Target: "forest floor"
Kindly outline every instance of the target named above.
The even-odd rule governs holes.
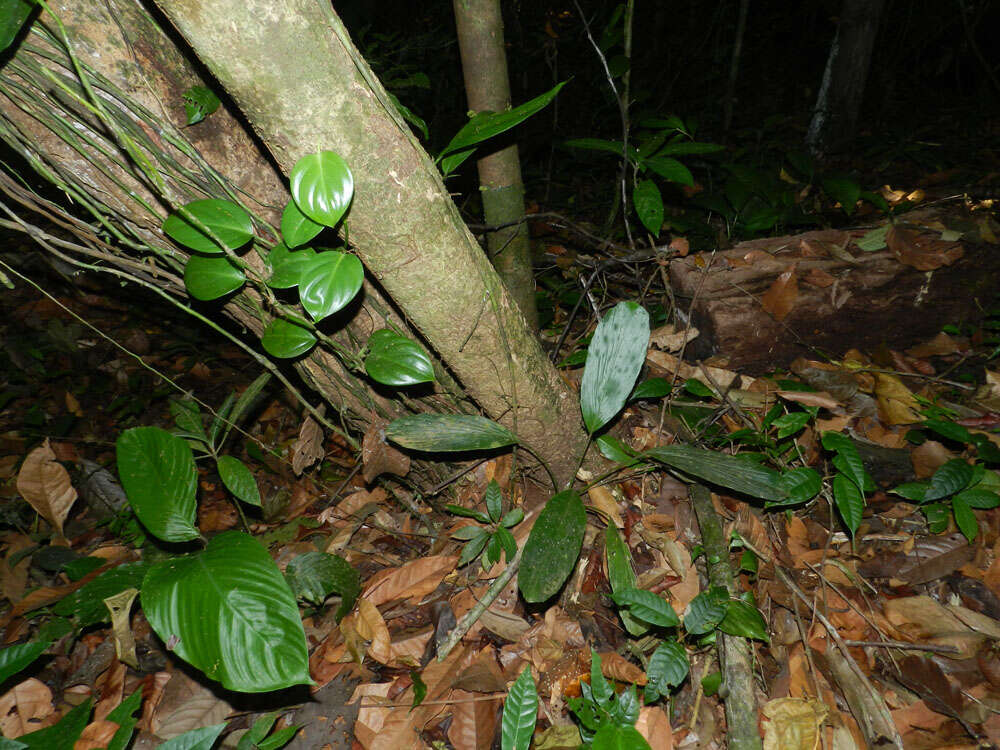
[[[848,339],[827,360],[800,358],[760,375],[732,369],[721,350],[714,359],[684,361],[689,335],[676,328],[659,270],[641,277],[606,267],[581,301],[579,278],[591,275],[597,261],[566,232],[550,225],[539,237],[544,336],[550,350],[569,327],[558,353],[564,378],[576,388],[596,308],[622,298],[642,300],[654,321],[642,393],[627,406],[614,434],[635,452],[683,441],[758,457],[772,466],[811,466],[830,482],[805,505],[771,508],[713,487],[712,502],[725,531],[740,593],[760,615],[735,625],[711,613],[701,530],[680,477],[643,463],[587,491],[588,523],[580,564],[560,595],[544,606],[527,606],[517,597],[516,578],[443,661],[436,658],[445,635],[482,597],[506,563],[464,562],[463,528],[481,522],[494,481],[506,508],[523,508],[529,519],[511,529],[520,545],[546,495],[519,475],[509,455],[477,461],[432,496],[417,497],[400,481],[365,481],[358,457],[341,439],[321,436],[280,388],[269,387],[222,449],[251,468],[262,502],[239,511],[211,461],[199,464],[197,526],[205,537],[244,527],[265,543],[281,571],[304,554],[339,554],[361,577],[356,607],[337,622],[343,591],[298,589],[314,686],[255,696],[228,692],[189,668],[153,633],[139,606],[115,629],[102,600],[125,585],[109,573],[134,564],[152,548],[116,480],[115,439],[128,428],[151,425],[175,429],[178,398],[194,395],[206,416],[256,381],[260,369],[244,352],[169,311],[127,297],[98,279],[71,282],[34,268],[46,294],[22,283],[0,296],[0,478],[4,644],[48,641],[45,656],[18,673],[0,651],[0,730],[5,738],[28,738],[92,699],[76,748],[119,747],[121,726],[135,727],[137,749],[227,721],[222,747],[280,747],[296,731],[295,748],[499,747],[501,711],[513,680],[528,666],[537,680],[538,716],[533,748],[576,748],[588,735],[586,700],[602,675],[621,693],[650,697],[606,721],[633,724],[653,749],[724,747],[726,722],[716,639],[733,632],[750,637],[753,685],[765,744],[777,748],[860,748],[877,741],[915,749],[1000,744],[1000,416],[1000,299],[981,300],[976,320],[934,320],[935,334],[912,346],[869,350]],[[625,541],[636,586],[664,598],[684,620],[685,671],[669,675],[650,662],[660,631],[624,614],[612,598],[607,544],[613,537]],[[135,638],[136,661],[129,667],[115,648],[125,628]],[[138,692],[142,699],[138,717],[113,712]],[[795,305],[786,281],[769,303]],[[445,504],[465,508],[466,516],[446,512]],[[60,535],[41,518],[58,519]],[[275,725],[258,721],[276,711]]]

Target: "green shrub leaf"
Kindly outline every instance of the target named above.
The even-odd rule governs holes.
[[[294,287],[300,284],[305,271],[314,265],[317,254],[312,248],[305,247],[295,250],[290,250],[284,243],[279,243],[270,251],[267,260],[272,272],[267,284],[273,288],[281,289]]]
[[[501,742],[503,750],[528,750],[532,739],[537,718],[538,702],[536,687],[531,675],[530,667],[525,667],[512,686],[504,703],[501,727]]]
[[[0,10],[0,51],[4,50],[11,45],[30,15],[36,4],[27,0],[3,0]]]
[[[929,487],[922,501],[927,502],[947,497],[956,493],[968,486],[973,476],[973,467],[961,459],[952,459],[938,468],[931,478]]]
[[[471,415],[418,414],[396,419],[387,426],[385,433],[388,439],[406,448],[430,452],[454,452],[488,450],[517,443],[516,436],[500,424],[483,417]]]
[[[229,455],[223,455],[217,461],[217,468],[224,485],[234,496],[246,503],[259,507],[261,506],[261,499],[258,486],[252,472],[240,459]]]
[[[202,253],[214,255],[223,254],[226,249],[235,250],[246,244],[253,237],[253,227],[249,214],[241,207],[227,200],[215,199],[204,199],[187,204],[168,216],[162,226],[163,231],[181,245]]]
[[[620,302],[599,323],[590,344],[581,384],[580,399],[584,421],[589,432],[594,433],[610,421],[623,407],[634,385],[644,361],[649,339],[649,318],[647,312],[635,302]]]
[[[263,333],[261,339],[262,346],[270,355],[280,358],[292,358],[302,355],[310,350],[317,340],[314,334],[303,326],[281,318],[276,318],[268,326]]]
[[[435,380],[433,366],[427,353],[415,342],[388,329],[381,329],[373,333],[368,340],[369,353],[365,360],[365,367],[369,376],[378,383],[393,386],[406,386]]]
[[[87,698],[84,702],[72,709],[55,724],[39,730],[22,735],[15,741],[31,750],[73,750],[75,743],[81,736],[89,721],[93,704],[91,698]]]
[[[215,536],[201,553],[156,564],[147,572],[142,589],[142,607],[153,628],[164,641],[174,645],[174,652],[228,689],[244,692],[262,692],[310,683],[305,635],[293,594],[265,548],[257,541],[244,533],[231,531]]]
[[[319,606],[332,593],[340,594],[342,600],[334,617],[338,622],[352,609],[361,591],[361,580],[359,572],[341,557],[312,550],[297,556],[287,565],[285,576],[294,595]]]
[[[656,238],[659,234],[663,225],[664,213],[664,206],[662,196],[655,182],[651,180],[641,180],[635,187],[632,197],[636,212],[640,220],[648,232]]]
[[[844,474],[839,471],[834,477],[832,484],[835,503],[852,537],[860,524],[865,505],[864,497],[857,485]]]
[[[684,628],[689,634],[698,635],[710,632],[722,621],[728,610],[729,594],[725,587],[715,586],[706,591],[701,592],[690,602],[684,616]]]
[[[822,490],[822,479],[816,471],[809,467],[795,467],[782,473],[780,477],[780,485],[788,493],[788,500],[784,504],[797,504],[807,502]],[[768,507],[773,507],[779,503],[769,503]]]
[[[628,607],[630,613],[648,623],[662,627],[673,627],[679,624],[679,619],[669,602],[651,591],[637,588],[633,588],[615,592],[612,596],[613,600],[620,606]]]
[[[779,503],[788,500],[788,495],[780,474],[749,459],[684,445],[672,445],[648,450],[645,455],[694,477],[751,496]]]
[[[574,491],[568,490],[551,497],[537,518],[525,544],[519,574],[519,588],[526,601],[533,603],[545,601],[558,591],[571,573],[581,550],[586,521],[586,514],[580,495]]]
[[[670,157],[658,155],[644,159],[641,164],[661,177],[671,182],[678,183],[690,187],[694,187],[694,178],[689,169],[682,163]]]
[[[719,624],[719,630],[727,634],[746,638],[753,638],[765,642],[769,641],[766,624],[762,615],[756,607],[742,600],[730,600],[726,615]]]
[[[233,265],[226,256],[213,256],[209,257],[192,255],[186,263],[184,273],[184,283],[189,294],[197,300],[208,301],[220,298],[240,288],[245,282],[245,277],[242,271]]]
[[[337,153],[330,151],[321,151],[316,153],[305,155],[297,161],[290,174],[290,191],[298,208],[304,216],[321,225],[333,227],[342,219],[348,208],[353,196],[354,184],[352,173],[343,158]]]
[[[191,87],[182,94],[187,120],[187,125],[193,125],[203,120],[218,109],[221,103],[220,99],[209,89],[203,86],[198,85]]]
[[[194,729],[172,738],[158,746],[158,750],[212,750],[218,738],[227,725],[223,722],[212,726]]]
[[[294,200],[290,200],[283,211],[280,227],[281,236],[284,243],[289,248],[296,248],[308,242],[321,232],[325,226],[312,220],[301,212]]]
[[[299,285],[301,303],[310,316],[317,322],[342,309],[355,297],[363,284],[364,270],[360,260],[354,255],[337,251],[326,251],[317,254],[303,272]]]
[[[11,646],[0,650],[0,684],[31,664],[52,644],[48,641],[39,641],[41,642],[28,643]]]
[[[619,532],[613,524],[609,524],[606,529],[605,536],[605,549],[608,577],[611,587],[612,593],[625,591],[635,588],[636,577],[632,565],[631,555]],[[620,609],[619,614],[626,629],[631,636],[640,636],[648,630],[648,626],[642,621],[633,616],[627,609]]]
[[[53,611],[58,615],[74,617],[77,628],[84,628],[101,623],[111,622],[110,612],[104,602],[105,599],[116,595],[128,589],[139,589],[149,568],[146,562],[130,562],[106,570],[80,588],[70,594],[55,605]]]
[[[646,702],[651,702],[668,693],[670,689],[681,684],[689,673],[690,665],[686,651],[683,645],[675,641],[667,641],[660,644],[651,656],[646,670],[647,678],[644,694]]]
[[[156,427],[138,427],[127,430],[120,435],[116,444],[118,474],[130,503],[138,518],[149,531],[162,540],[172,542],[181,542],[196,539],[200,535],[194,525],[196,510],[197,474],[191,448],[184,440]]]

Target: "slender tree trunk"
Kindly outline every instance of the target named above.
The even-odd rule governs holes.
[[[813,115],[806,137],[806,142],[813,154],[822,157],[832,150],[849,144],[855,136],[860,109],[869,72],[872,52],[885,0],[844,0],[840,20],[831,47]]]
[[[167,210],[201,197],[227,197],[241,202],[256,214],[263,244],[245,257],[265,275],[267,236],[288,199],[283,176],[300,156],[326,147],[342,154],[356,175],[356,193],[349,219],[350,239],[377,284],[366,287],[366,309],[341,336],[355,348],[388,320],[415,329],[461,384],[407,404],[415,410],[467,410],[475,406],[462,400],[463,392],[491,416],[513,427],[526,445],[549,463],[562,483],[570,480],[585,442],[577,402],[548,363],[532,333],[455,209],[432,163],[412,137],[327,3],[309,0],[239,3],[163,2],[163,9],[251,122],[274,161],[269,161],[230,115],[220,111],[198,125],[182,129],[182,92],[199,81],[176,47],[137,0],[112,0],[97,4],[73,3],[58,9],[78,64],[68,61],[57,25],[45,17],[0,73],[0,136],[99,223],[98,231],[40,198],[6,186],[7,195],[55,218],[81,238],[72,252],[109,272],[126,271],[139,282],[184,301],[180,272],[187,256],[164,237],[159,227]],[[400,402],[379,398],[332,356],[317,348],[299,366],[332,405],[363,421],[379,413],[400,413]],[[245,290],[226,305],[225,312],[258,335],[271,316],[258,296]],[[385,290],[401,313],[395,312],[381,292]],[[78,84],[81,72],[90,90]]]
[[[738,20],[731,58],[724,103],[723,126],[723,132],[728,135],[731,125],[734,106],[736,97],[735,93],[743,42],[744,38],[750,0],[740,0]]]
[[[513,144],[481,158],[477,162],[485,223],[492,226],[520,222],[511,226],[487,234],[487,249],[491,260],[532,328],[537,328],[535,292],[528,228],[520,219],[525,215],[524,194],[517,144]],[[511,99],[500,0],[453,0],[454,11],[468,105],[472,112],[492,111],[499,112],[511,108]]]

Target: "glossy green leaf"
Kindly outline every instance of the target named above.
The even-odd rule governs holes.
[[[368,340],[369,353],[365,359],[365,368],[369,376],[378,383],[399,387],[434,381],[433,365],[428,354],[415,342],[388,329],[381,329],[373,333]]]
[[[123,432],[116,442],[117,464],[120,481],[138,518],[149,531],[163,541],[181,542],[196,539],[200,535],[194,525],[196,509],[197,474],[191,448],[184,440],[156,427],[136,427]]]
[[[280,358],[293,358],[308,352],[315,344],[317,340],[314,334],[305,327],[281,318],[276,318],[268,326],[263,333],[261,339],[262,346],[270,355]]]
[[[809,467],[795,467],[782,473],[780,477],[780,485],[788,493],[788,500],[784,504],[797,504],[806,502],[816,496],[822,488],[822,479],[816,471]],[[776,503],[771,503],[768,507],[773,507]]]
[[[726,587],[714,586],[707,591],[699,593],[689,604],[684,616],[684,627],[686,632],[693,635],[700,635],[711,632],[722,620],[726,615],[730,598]]]
[[[699,479],[751,496],[779,503],[787,500],[788,496],[780,474],[749,459],[684,445],[672,445],[649,450],[644,455]]]
[[[938,419],[929,419],[924,422],[924,426],[944,437],[961,443],[968,444],[972,442],[972,436],[968,429],[950,420]]]
[[[636,576],[632,566],[631,555],[628,548],[614,524],[608,524],[605,533],[605,553],[608,578],[611,587],[612,593],[625,591],[635,588]],[[626,609],[619,609],[618,613],[628,633],[633,636],[638,636],[647,632],[648,626],[641,620],[635,617]]]
[[[89,721],[92,709],[92,698],[88,698],[71,710],[53,725],[36,731],[21,735],[17,740],[30,750],[74,750],[74,745],[80,738]]]
[[[163,641],[174,645],[174,652],[228,689],[244,692],[262,692],[310,683],[305,636],[295,599],[281,573],[263,546],[253,538],[241,532],[224,532],[211,540],[202,552],[189,556],[176,558],[154,565],[147,574],[142,589],[142,607],[149,621]]]
[[[634,302],[621,302],[605,315],[598,325],[591,342],[581,383],[580,400],[585,425],[590,433],[594,433],[615,417],[625,404],[643,364],[649,340],[649,318],[647,312]]]
[[[929,503],[920,507],[921,512],[925,515],[927,522],[929,531],[933,534],[943,533],[947,528],[952,515],[950,507],[943,503]]]
[[[221,104],[220,99],[209,89],[203,86],[198,85],[191,87],[182,94],[187,121],[187,125],[192,125],[202,121],[207,116],[215,112]]]
[[[294,200],[290,200],[283,211],[280,226],[281,236],[284,244],[289,248],[296,248],[308,242],[317,236],[324,228],[323,224],[314,221],[301,212]]]
[[[767,627],[763,617],[757,608],[745,601],[737,599],[730,601],[726,615],[719,624],[719,630],[730,635],[761,640],[765,642],[769,641]]]
[[[461,567],[468,564],[477,558],[482,552],[493,536],[485,529],[477,527],[464,527],[471,529],[468,542],[464,545],[457,565]]]
[[[679,619],[669,602],[651,591],[637,588],[632,588],[613,593],[612,597],[616,604],[627,607],[631,614],[651,624],[663,627],[673,627],[679,624]]]
[[[449,504],[444,507],[449,513],[463,517],[473,518],[484,524],[490,523],[490,519],[488,515],[478,510],[452,504]]]
[[[837,455],[834,460],[834,465],[854,483],[862,493],[872,489],[872,481],[864,467],[855,443],[848,437],[838,432],[828,431],[823,433],[821,440],[823,447],[828,450],[834,451]]]
[[[212,750],[218,738],[227,725],[223,722],[212,726],[194,729],[172,738],[158,745],[158,750]]]
[[[266,283],[273,288],[282,289],[294,287],[299,285],[305,272],[314,265],[317,254],[312,248],[305,247],[295,250],[290,250],[285,244],[279,243],[269,252],[267,260],[271,268],[271,276]]]
[[[353,608],[361,591],[361,575],[344,559],[336,555],[311,550],[292,558],[286,569],[285,576],[294,595],[319,606],[332,592],[340,595],[342,600],[334,617],[338,622]]]
[[[654,399],[663,397],[669,394],[671,388],[669,379],[658,377],[647,379],[638,384],[632,393],[629,400],[632,401],[643,399]]]
[[[919,503],[923,501],[930,486],[929,482],[922,481],[911,482],[900,485],[889,491],[912,501]]]
[[[461,541],[468,541],[483,535],[484,534],[489,535],[490,532],[486,529],[475,525],[466,525],[457,529],[451,534],[451,538]]]
[[[514,127],[542,109],[555,97],[566,82],[561,82],[547,92],[507,111],[499,112],[482,112],[472,117],[466,125],[462,127],[443,150],[438,158],[443,174],[448,175],[471,155],[473,147],[482,142]]]
[[[551,497],[537,518],[524,547],[518,578],[520,590],[526,601],[533,603],[545,601],[555,594],[563,585],[571,573],[580,554],[586,522],[586,514],[580,495],[574,491],[568,490]]]
[[[243,502],[259,507],[261,506],[261,499],[258,486],[255,477],[248,467],[238,458],[228,455],[223,455],[217,461],[217,468],[224,485],[233,495]]]
[[[104,600],[132,588],[139,589],[149,568],[147,563],[139,561],[122,564],[106,570],[90,581],[58,602],[52,609],[57,615],[72,616],[77,627],[86,628],[101,623],[111,623],[110,612],[105,604]]]
[[[634,189],[632,197],[636,212],[643,225],[650,234],[657,238],[661,230],[664,218],[664,206],[662,196],[658,187],[653,180],[641,180]]]
[[[517,552],[517,544],[515,539],[509,530],[505,527],[501,525],[496,530],[493,536],[505,553],[505,558],[508,563],[513,559]]]
[[[930,484],[926,493],[922,500],[927,502],[947,497],[956,493],[968,486],[973,478],[973,467],[961,459],[951,459],[937,469],[930,480]]]
[[[504,703],[501,725],[501,745],[504,750],[528,750],[532,739],[537,718],[538,698],[535,684],[529,667],[525,667],[512,686]]]
[[[245,277],[242,271],[231,263],[226,256],[211,256],[191,255],[187,261],[184,271],[184,283],[189,294],[197,300],[208,301],[220,298],[240,288],[245,282]]]
[[[324,251],[316,255],[307,268],[303,271],[299,286],[300,299],[303,307],[316,323],[342,309],[355,297],[363,284],[364,270],[360,260],[354,255],[337,251]]]
[[[396,419],[387,426],[385,433],[389,440],[408,449],[431,452],[456,452],[486,450],[507,446],[517,442],[516,436],[500,424],[486,418],[473,415],[417,414]]]
[[[638,461],[633,452],[619,439],[607,434],[603,434],[597,438],[595,442],[602,455],[609,460],[616,462],[624,466],[630,466],[636,464]]]
[[[290,174],[290,191],[301,213],[316,223],[331,227],[336,226],[346,213],[352,199],[354,190],[354,182],[352,174],[345,160],[337,153],[330,151],[321,151],[316,153],[305,155],[297,161]]]
[[[522,522],[525,516],[524,511],[520,508],[514,508],[505,515],[501,520],[501,526],[508,529],[513,528]]]
[[[807,425],[813,416],[807,412],[791,412],[782,415],[773,420],[772,425],[778,429],[777,437],[780,441],[798,432]]]
[[[972,508],[981,509],[991,509],[1000,505],[1000,495],[993,491],[981,489],[977,486],[960,492],[955,495],[955,499],[960,499]]]
[[[31,664],[52,644],[48,640],[39,642],[20,644],[3,648],[0,652],[0,684]]]
[[[501,490],[499,485],[495,479],[489,482],[485,491],[485,502],[490,519],[494,523],[499,522],[503,513],[503,500]]]
[[[107,750],[125,750],[129,747],[134,731],[139,719],[133,715],[140,709],[142,700],[142,688],[136,690],[107,714],[106,719],[119,725],[119,729],[115,733],[107,746]]]
[[[161,227],[165,233],[181,245],[206,254],[218,255],[224,253],[225,249],[236,250],[249,242],[253,235],[253,226],[249,214],[241,207],[227,200],[213,199],[204,199],[187,204],[168,216]]]
[[[844,474],[839,472],[834,476],[832,487],[836,506],[841,515],[852,538],[860,524],[865,505],[864,497],[857,485]]]
[[[659,176],[669,181],[690,187],[694,187],[694,178],[689,169],[682,163],[668,156],[662,156],[658,155],[644,159],[641,164]]]
[[[953,515],[958,528],[970,543],[974,541],[978,533],[978,522],[974,512],[968,503],[962,496],[962,494],[956,494],[951,501]]]
[[[603,750],[650,750],[650,746],[640,732],[633,726],[614,724],[603,724],[594,735],[591,746]]]
[[[678,686],[686,679],[690,669],[690,663],[685,648],[681,643],[674,641],[665,641],[659,645],[650,658],[646,669],[647,681],[644,692],[644,697],[647,702],[655,701],[662,695],[668,694],[671,688]]]
[[[0,0],[0,51],[6,50],[11,45],[26,22],[33,9],[36,7],[36,3],[25,0]]]

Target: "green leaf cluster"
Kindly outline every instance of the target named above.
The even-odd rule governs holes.
[[[495,480],[491,480],[486,489],[485,496],[486,512],[450,504],[445,509],[456,515],[474,519],[487,527],[473,525],[461,527],[451,537],[465,542],[459,561],[460,567],[470,563],[482,554],[482,566],[485,571],[501,560],[501,554],[505,554],[508,564],[516,554],[516,542],[510,530],[520,523],[524,518],[524,512],[518,507],[505,512],[503,496],[499,486]]]

